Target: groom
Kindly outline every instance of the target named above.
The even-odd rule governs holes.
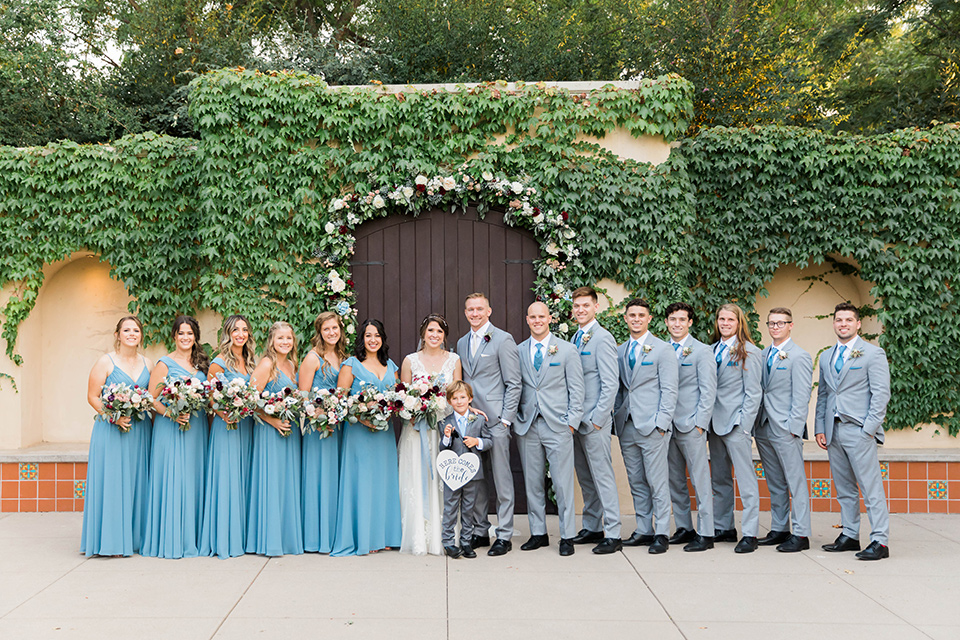
[[[491,427],[492,442],[489,457],[484,457],[490,467],[485,473],[487,478],[492,478],[496,489],[498,523],[496,531],[497,539],[488,551],[489,556],[502,556],[512,549],[514,506],[514,486],[510,458],[511,425],[516,418],[521,389],[520,363],[516,342],[510,334],[493,326],[489,320],[492,310],[484,293],[471,293],[465,300],[465,315],[472,329],[457,342],[457,352],[461,359],[464,380],[474,388],[474,406],[484,412]],[[488,546],[490,525],[487,513],[489,502],[487,482],[480,482],[476,501],[475,532],[471,547]]]

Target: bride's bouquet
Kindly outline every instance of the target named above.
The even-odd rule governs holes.
[[[389,421],[401,410],[403,401],[397,391],[381,392],[372,386],[364,386],[359,394],[355,395],[348,416],[351,422],[358,422],[362,420],[369,424],[370,431],[386,431],[389,427]]]
[[[126,417],[142,420],[146,418],[151,410],[154,399],[148,391],[136,385],[131,386],[125,383],[115,383],[103,387],[100,397],[104,415],[110,423],[114,424],[121,433],[129,432],[129,427],[125,428],[116,423],[120,419]]]
[[[315,388],[309,392],[301,392],[304,396],[303,411],[304,419],[301,429],[304,435],[312,431],[317,432],[321,439],[326,437],[333,433],[337,425],[347,418],[354,399],[346,390],[338,388],[333,389]]]
[[[253,416],[259,405],[259,394],[255,386],[239,377],[228,380],[223,373],[218,373],[215,379],[205,382],[213,411],[224,413],[226,415],[226,430],[236,430],[241,419]]]
[[[170,375],[165,378],[160,385],[160,389],[157,400],[166,407],[166,416],[174,420],[179,416],[185,414],[200,414],[208,412],[208,387],[199,379],[188,376],[180,376]],[[189,422],[179,425],[180,431],[188,431],[191,427]]]
[[[412,382],[408,385],[401,382],[396,385],[394,391],[401,398],[402,408],[397,414],[413,424],[424,418],[429,428],[436,429],[441,416],[445,414],[448,406],[445,395],[445,387],[440,380],[440,374],[434,374],[429,376],[418,376],[413,378]]]
[[[260,396],[259,407],[266,415],[295,424],[300,425],[300,416],[305,400],[298,390],[285,387],[281,392],[271,393],[265,390]],[[289,436],[292,431],[292,430],[279,434],[283,437]]]

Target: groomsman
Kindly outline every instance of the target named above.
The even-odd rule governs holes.
[[[531,538],[521,546],[521,550],[532,550],[549,545],[545,516],[546,495],[545,488],[545,463],[549,462],[552,481],[557,500],[561,535],[559,550],[561,557],[574,554],[573,540],[575,529],[573,433],[580,424],[583,413],[584,385],[580,357],[573,345],[552,335],[550,331],[551,313],[543,302],[535,302],[528,307],[526,320],[532,335],[519,346],[522,382],[521,400],[513,430],[518,436],[525,480]]]
[[[822,545],[826,551],[836,552],[860,549],[859,536],[860,519],[859,498],[861,492],[871,526],[871,544],[855,555],[861,560],[878,560],[888,557],[889,516],[877,453],[877,444],[884,441],[883,422],[890,393],[888,362],[884,350],[863,340],[858,335],[861,325],[858,307],[846,302],[837,305],[833,315],[833,326],[839,342],[821,356],[815,423],[816,440],[820,448],[827,449],[833,482],[841,509],[842,532],[834,543]]]
[[[652,318],[650,306],[645,300],[635,298],[626,303],[625,316],[631,338],[618,348],[620,387],[615,405],[615,428],[620,444],[636,512],[636,530],[623,544],[627,546],[649,545],[649,554],[665,553],[669,546],[670,495],[668,473],[668,456],[672,422],[677,401],[678,385],[678,365],[675,353],[666,343],[649,333],[648,326]]]
[[[749,336],[745,314],[737,304],[724,304],[717,310],[712,349],[717,369],[717,393],[710,433],[708,437],[711,460],[711,475],[714,491],[715,542],[737,542],[737,533],[734,523],[735,503],[733,469],[743,505],[742,524],[742,537],[735,548],[735,553],[750,553],[756,550],[759,524],[759,487],[753,463],[751,435],[762,398],[761,378],[762,361],[759,350]]]
[[[597,292],[591,287],[585,286],[572,291],[573,315],[579,326],[573,340],[579,354],[583,372],[585,392],[583,419],[574,434],[574,463],[583,497],[583,528],[573,539],[574,544],[599,543],[591,550],[597,554],[610,554],[622,549],[620,533],[621,525],[618,492],[611,459],[611,434],[614,403],[619,387],[616,340],[594,319],[599,308]]]
[[[484,293],[471,293],[465,300],[465,315],[472,329],[457,342],[457,352],[461,359],[463,378],[474,389],[474,405],[486,414],[491,427],[492,443],[489,454],[483,458],[489,467],[484,474],[493,480],[497,496],[497,539],[488,551],[489,556],[502,556],[512,549],[514,510],[514,485],[510,459],[511,425],[516,418],[521,389],[520,359],[514,338],[508,333],[493,326],[489,320],[492,310]],[[476,504],[475,530],[483,533],[473,536],[472,547],[477,548],[489,545],[490,524],[487,513],[489,502],[487,483],[481,482],[479,488]]]
[[[766,325],[773,342],[761,354],[764,365],[762,373],[763,398],[754,435],[771,499],[771,531],[758,541],[759,545],[776,545],[777,550],[783,552],[797,552],[808,549],[811,530],[809,493],[803,458],[803,440],[806,436],[806,422],[812,385],[812,360],[811,355],[791,341],[793,322],[790,308],[776,307],[769,312]],[[793,525],[791,534],[791,516]]]
[[[666,308],[666,324],[679,365],[679,389],[668,456],[669,468],[669,480],[676,532],[668,541],[672,544],[685,544],[683,551],[696,552],[714,548],[713,493],[707,451],[707,435],[715,403],[717,382],[715,362],[709,347],[691,336],[689,332],[696,318],[691,305],[677,301]],[[687,482],[688,470],[695,492],[698,505],[696,531],[693,526],[691,514],[691,502]]]

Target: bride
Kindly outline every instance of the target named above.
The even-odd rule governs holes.
[[[441,539],[442,503],[443,496],[442,483],[434,466],[439,450],[438,430],[429,428],[422,418],[415,424],[405,420],[402,428],[398,447],[402,537],[400,553],[444,555]],[[458,354],[445,350],[445,339],[448,333],[448,326],[442,315],[430,314],[422,322],[420,328],[420,345],[418,351],[407,356],[403,361],[400,374],[401,381],[407,384],[425,381],[434,376],[443,393],[450,382],[462,379],[461,363]],[[448,405],[437,419],[441,419],[450,413]]]

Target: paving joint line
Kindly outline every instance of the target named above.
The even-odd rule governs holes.
[[[249,591],[252,586],[260,576],[268,564],[271,558],[266,557],[260,569],[247,586],[220,622],[217,627],[210,636],[211,640],[216,637],[223,625]]]
[[[681,636],[684,640],[689,640],[687,635],[680,628],[676,621],[667,609],[661,600],[644,578],[637,567],[632,561],[629,556],[621,550],[619,553],[623,556],[656,601]]]
[[[446,625],[446,636],[447,640],[450,640],[450,595],[449,591],[450,587],[449,582],[449,578],[450,558],[445,556],[445,583]]]
[[[3,619],[27,603],[41,594],[67,576],[84,564],[95,557],[85,557],[76,565],[48,584],[31,596],[0,617],[0,619]]]

